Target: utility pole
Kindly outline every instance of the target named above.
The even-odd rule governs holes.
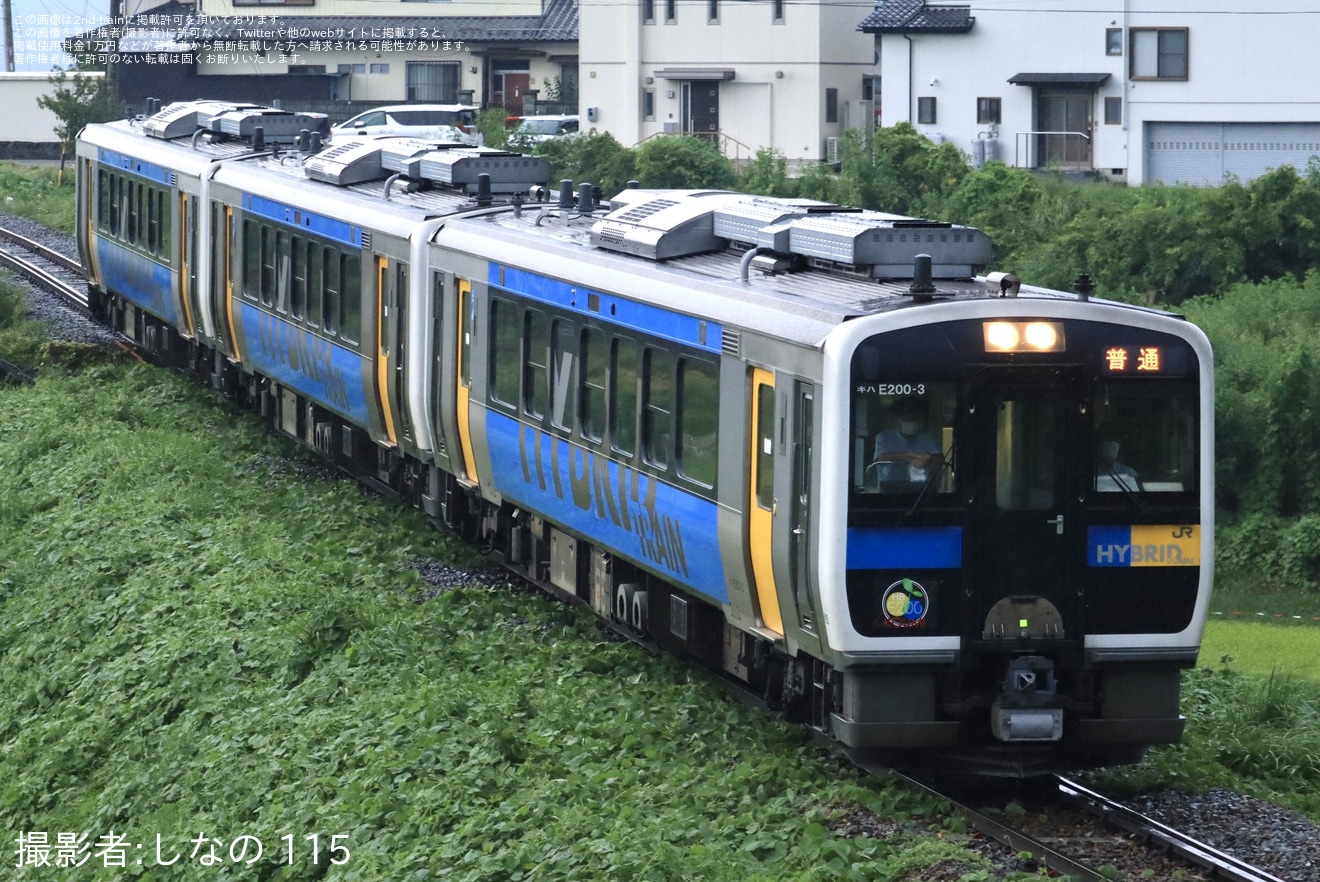
[[[11,0],[0,0],[0,14],[3,18],[3,33],[5,48],[4,60],[5,64],[4,70],[12,73],[15,69],[14,42]]]

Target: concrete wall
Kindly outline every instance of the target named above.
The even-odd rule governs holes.
[[[0,72],[0,107],[5,108],[5,118],[0,130],[0,158],[58,158],[60,147],[54,130],[59,121],[53,113],[37,105],[38,97],[54,92],[47,73]]]

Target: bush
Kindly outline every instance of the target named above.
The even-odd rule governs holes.
[[[700,137],[673,136],[652,139],[641,144],[636,151],[636,168],[639,181],[644,187],[690,189],[731,189],[737,184],[732,166],[712,142]]]
[[[625,148],[610,134],[594,130],[574,138],[552,138],[541,142],[537,148],[537,155],[544,157],[551,165],[551,184],[556,186],[561,179],[569,179],[576,183],[590,182],[599,186],[605,197],[609,198],[624,188],[628,181],[637,178],[635,153]]]

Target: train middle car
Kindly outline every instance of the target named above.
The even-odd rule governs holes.
[[[588,606],[616,627],[723,673],[847,748],[907,763],[934,762],[997,775],[1125,762],[1181,737],[1180,672],[1196,662],[1212,581],[1213,356],[1202,332],[1176,315],[1022,285],[1009,273],[978,274],[991,260],[990,242],[976,229],[818,203],[719,192],[628,190],[601,204],[589,185],[546,192],[543,161],[495,151],[390,139],[260,146],[223,133],[213,119],[244,110],[196,102],[136,121],[87,127],[79,143],[79,239],[96,303],[111,321],[164,361],[194,371],[362,479],[399,494],[551,592]]]

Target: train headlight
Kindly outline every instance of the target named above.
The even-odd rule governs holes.
[[[1045,321],[1019,322],[993,321],[983,323],[985,352],[1061,352],[1065,350],[1065,342],[1062,323]]]

